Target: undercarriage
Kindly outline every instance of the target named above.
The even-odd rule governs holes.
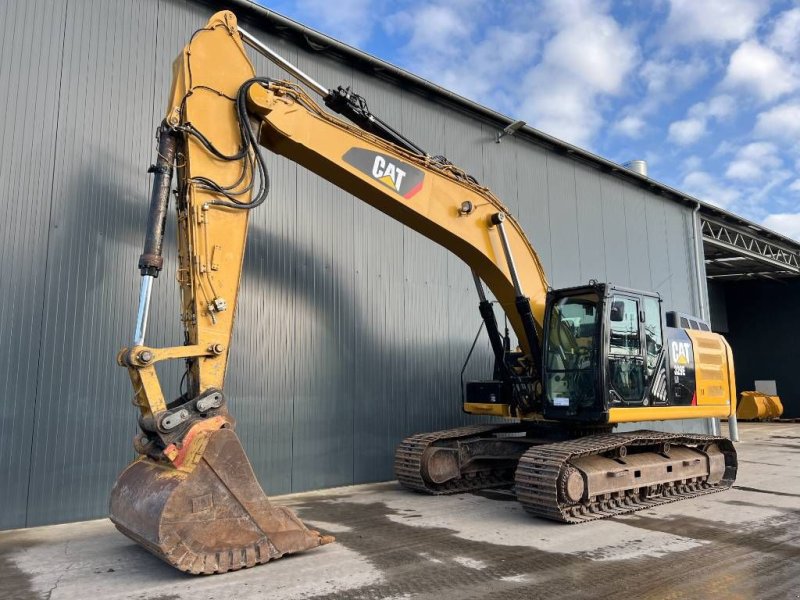
[[[395,473],[401,484],[416,491],[436,495],[512,486],[520,503],[532,515],[566,523],[577,523],[613,516],[730,488],[735,479],[737,466],[736,452],[731,441],[724,437],[694,434],[677,434],[643,430],[612,434],[609,427],[574,429],[558,425],[518,423],[514,424],[480,425],[410,436],[397,447],[395,458]]]

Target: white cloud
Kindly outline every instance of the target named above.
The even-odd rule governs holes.
[[[645,121],[641,117],[634,115],[628,115],[617,121],[613,126],[613,130],[625,136],[632,138],[640,138],[646,125]]]
[[[749,36],[755,29],[759,19],[768,7],[764,1],[756,0],[671,0],[669,16],[663,33],[666,43],[682,43],[691,44],[699,42],[721,43],[742,40]]]
[[[800,8],[795,8],[781,13],[777,18],[768,39],[769,46],[788,55],[800,55]]]
[[[415,52],[445,53],[449,55],[459,53],[464,50],[460,42],[465,41],[471,34],[474,22],[465,18],[464,14],[453,6],[431,4],[418,7],[415,11],[402,12],[395,15],[393,20],[397,23],[394,27],[404,28],[412,33],[407,48]],[[390,20],[389,27],[393,26]]]
[[[779,213],[771,214],[762,221],[763,226],[794,239],[800,242],[800,213]]]
[[[683,160],[682,167],[685,172],[695,171],[699,170],[703,162],[702,158],[696,155],[691,155]]]
[[[303,20],[316,22],[321,31],[333,37],[355,46],[361,46],[370,38],[376,22],[376,14],[371,0],[337,0],[333,3],[329,0],[296,0],[295,6]]]
[[[728,95],[719,95],[712,98],[706,103],[696,103],[690,110],[690,115],[702,118],[708,118],[712,117],[719,120],[727,118],[734,114],[736,106],[733,98]]]
[[[638,59],[638,47],[631,33],[622,29],[612,16],[600,10],[599,4],[585,0],[572,0],[557,2],[553,0],[548,3],[544,16],[555,25],[555,34],[545,43],[541,62],[531,70],[524,82],[524,87],[528,92],[520,108],[521,115],[537,127],[576,145],[588,145],[603,123],[599,102],[603,96],[619,95],[625,91],[623,84]]]
[[[691,194],[704,201],[722,208],[726,208],[738,200],[741,196],[741,191],[725,185],[720,182],[712,175],[704,171],[693,171],[686,175],[682,183],[682,189]]]
[[[656,114],[659,108],[669,101],[697,84],[708,75],[708,63],[705,59],[698,56],[694,56],[687,59],[661,56],[647,60],[637,71],[637,74],[645,88],[644,94],[638,102],[624,111],[628,117],[646,121],[648,116]],[[635,121],[620,124],[624,130],[637,132],[639,128],[634,126]]]
[[[797,179],[789,185],[788,188],[791,191],[800,193],[800,179]]]
[[[705,119],[695,118],[690,118],[674,122],[669,127],[668,139],[673,142],[681,146],[688,146],[693,144],[701,138],[706,132],[706,123]]]
[[[661,154],[650,149],[645,151],[644,158],[647,163],[649,168],[657,167],[658,165],[662,163],[662,158]]]
[[[744,181],[760,180],[765,174],[781,167],[783,163],[778,154],[778,149],[775,144],[767,142],[755,142],[743,146],[738,152],[727,168],[726,177]]]
[[[482,28],[478,27],[479,23],[471,17],[476,11],[488,10],[488,6],[479,0],[453,0],[452,2],[418,5],[394,14],[384,24],[384,28],[390,36],[407,36],[407,41],[401,50],[404,64],[412,71],[448,89],[504,112],[516,113],[520,97],[525,95],[520,89],[521,74],[538,56],[538,32],[511,29],[512,23]]]
[[[776,139],[785,139],[791,142],[796,142],[800,137],[800,101],[793,101],[776,106],[759,114],[756,120],[755,133],[761,136]]]
[[[737,149],[736,145],[727,139],[723,139],[718,145],[714,151],[711,156],[716,158],[728,155],[733,155]]]
[[[762,101],[772,101],[796,89],[799,83],[796,71],[796,67],[772,50],[753,40],[748,40],[741,44],[731,56],[726,75],[722,85],[729,89],[742,89],[753,94]]]
[[[685,119],[673,122],[669,127],[667,139],[681,146],[689,146],[696,142],[707,133],[707,124],[710,119],[722,120],[732,115],[736,109],[733,99],[726,95],[720,95],[712,98],[707,102],[697,103],[690,108]]]
[[[645,62],[639,70],[639,74],[646,84],[647,90],[647,97],[670,95],[690,88],[708,74],[708,63],[700,57],[693,57],[687,60],[673,58],[667,59],[652,59]]]
[[[520,4],[500,9],[488,0],[440,0],[430,3],[405,6],[381,24],[388,36],[406,40],[400,52],[407,68],[451,90],[527,121],[532,125],[573,143],[586,146],[604,123],[602,112],[607,98],[629,92],[625,81],[638,60],[638,47],[631,32],[624,31],[607,11],[608,6],[589,0],[545,0],[539,5]],[[629,120],[621,126],[630,135],[644,124]],[[487,26],[474,17],[479,14],[497,25]]]

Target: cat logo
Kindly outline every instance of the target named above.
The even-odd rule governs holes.
[[[394,187],[398,193],[401,187],[402,181],[405,178],[406,172],[392,163],[387,161],[384,157],[376,154],[372,170],[372,175],[377,179],[389,187]]]
[[[691,342],[672,341],[670,348],[673,370],[675,376],[686,376],[686,367],[691,366],[692,358]]]
[[[689,342],[671,341],[671,356],[673,364],[685,366],[689,365],[691,361],[691,346]]]
[[[363,148],[351,148],[343,155],[343,160],[357,169],[405,198],[409,199],[418,193],[422,187],[424,176],[422,171],[413,166],[396,160],[391,157]]]

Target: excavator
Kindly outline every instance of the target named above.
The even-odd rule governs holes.
[[[490,379],[462,384],[462,409],[491,422],[408,437],[397,446],[394,468],[397,479],[406,488],[432,495],[508,486],[531,515],[566,523],[590,521],[730,488],[737,475],[735,377],[731,347],[701,321],[662,308],[660,295],[593,281],[565,289],[550,289],[535,249],[512,214],[485,186],[442,156],[432,156],[369,111],[366,101],[349,88],[327,89],[240,27],[233,12],[221,11],[195,33],[175,62],[166,116],[157,131],[157,154],[143,251],[138,262],[141,282],[134,341],[116,356],[132,381],[140,431],[133,440],[137,458],[118,476],[110,496],[110,517],[120,531],[177,569],[194,574],[216,574],[251,566],[333,542],[333,538],[306,527],[289,508],[271,504],[258,482],[237,434],[224,388],[250,212],[265,201],[270,183],[261,147],[288,158],[452,252],[472,269],[483,323],[495,363]],[[184,338],[180,346],[157,348],[144,344],[152,287],[164,265],[163,244],[174,174],[178,261],[176,273]],[[731,436],[613,430],[618,423],[728,417]],[[178,399],[165,399],[155,367],[167,360],[184,360],[185,370]],[[302,84],[256,76],[245,46],[269,58]],[[508,328],[500,331],[494,305],[504,312],[518,342],[513,344]],[[306,88],[320,96],[326,109],[314,100]]]

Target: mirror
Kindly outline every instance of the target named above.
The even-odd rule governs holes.
[[[623,321],[624,309],[624,301],[613,301],[610,312],[610,320],[613,322],[619,322]]]

